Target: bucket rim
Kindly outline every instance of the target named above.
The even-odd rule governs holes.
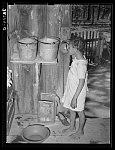
[[[41,143],[47,139],[50,135],[51,133],[50,129],[46,126],[42,124],[40,124],[34,123],[36,124],[31,124],[27,126],[24,128],[23,129],[21,132],[21,137],[22,137],[24,141],[26,141],[30,143]],[[31,140],[24,136],[24,129],[25,131],[28,127],[32,127],[30,126],[39,126],[43,127],[47,129],[47,134],[45,138],[41,140]]]
[[[60,38],[58,37],[50,36],[45,37],[40,39],[38,39],[38,42],[45,44],[55,44],[60,42]],[[46,38],[47,39],[51,39],[56,40],[58,41],[48,43],[46,42],[40,41]]]
[[[25,45],[30,44],[37,44],[38,40],[38,37],[34,36],[28,36],[30,37],[23,38],[17,41],[18,43],[23,44],[27,44]],[[20,41],[24,39],[33,39],[34,41],[30,43],[31,42],[21,42],[23,41]]]

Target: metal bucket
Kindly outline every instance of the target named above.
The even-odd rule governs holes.
[[[55,123],[55,118],[56,114],[55,109],[55,101],[53,100],[39,100],[38,103],[38,122],[43,123]]]
[[[57,38],[41,38],[43,39],[39,39],[39,49],[40,55],[42,59],[48,61],[52,61],[56,59],[57,57],[57,55],[59,47],[59,39]]]
[[[56,94],[50,93],[41,93],[41,97],[39,101],[38,99],[38,122],[45,123],[55,123],[56,111]]]
[[[27,61],[31,60],[30,61],[35,59],[36,58],[37,46],[37,42],[38,44],[37,38],[33,37],[27,37],[29,38],[24,38],[18,41],[18,46],[20,59],[23,60],[29,60]]]

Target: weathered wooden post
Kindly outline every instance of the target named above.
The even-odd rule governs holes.
[[[67,53],[64,54],[63,52],[64,48],[64,46],[60,45],[60,59],[58,69],[62,71],[59,71],[58,89],[57,92],[60,97],[61,98],[62,98],[65,88],[67,76],[69,69],[70,55]],[[61,5],[61,15],[62,19],[61,21],[61,25],[60,40],[62,41],[66,41],[71,38],[69,37],[71,36],[70,34],[71,18],[71,6],[69,5]]]
[[[63,47],[60,47],[58,54],[58,63],[57,65],[53,65],[47,66],[46,65],[42,66],[42,72],[43,76],[42,83],[44,85],[41,85],[43,93],[46,92],[50,93],[55,92],[61,97],[62,97],[64,91],[64,87],[66,82],[67,75],[69,68],[69,58],[68,54],[64,54],[61,52],[61,48]],[[57,5],[51,6],[53,5],[47,5],[47,31],[46,36],[49,37],[59,37],[61,42],[63,40],[68,40],[63,38],[63,34],[64,34],[62,31],[64,28],[66,32],[69,30],[70,33],[70,25],[71,21],[70,14],[70,6],[68,5]],[[71,38],[69,37],[68,36],[68,32],[66,33],[65,31],[65,36],[67,38]]]

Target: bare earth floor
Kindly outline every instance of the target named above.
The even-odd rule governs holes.
[[[50,131],[51,131],[50,136],[42,143],[76,143],[93,144],[110,144],[110,119],[94,118],[93,119],[87,118],[84,131],[84,135],[79,139],[75,140],[69,137],[69,135],[63,135],[61,131],[63,131],[61,130],[68,127],[63,126],[60,121],[56,118],[56,119],[55,123],[51,124],[46,124],[45,126],[49,127]],[[22,118],[17,120],[17,115],[15,115],[12,125],[11,129],[10,134],[11,135],[7,136],[7,143],[27,143],[22,139],[17,140],[17,141],[13,142],[14,140],[15,139],[20,135],[23,128],[30,124],[38,123],[39,124],[37,121],[37,116],[35,115],[27,115],[21,116]],[[78,128],[79,120],[80,119],[76,119],[77,128]],[[19,122],[20,119],[20,126],[18,122]]]

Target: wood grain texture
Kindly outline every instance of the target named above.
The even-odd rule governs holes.
[[[13,97],[13,92],[8,102],[7,103],[7,119],[6,117],[7,121],[7,135],[9,135],[10,130],[14,116],[15,112],[15,97]]]
[[[41,80],[41,84],[40,85],[42,86],[40,86],[42,94],[43,93],[55,93],[55,92],[57,88],[57,65],[55,64],[53,65],[42,65]]]
[[[57,64],[45,65],[47,64],[43,65],[42,63],[41,75],[40,82],[40,88],[42,93],[55,93],[55,92],[57,88],[57,79],[58,81],[57,74]],[[51,5],[47,6],[47,8],[44,13],[45,14],[47,10],[47,16],[44,21],[45,21],[46,26],[45,26],[47,30],[46,29],[46,33],[45,35],[50,37],[51,36],[55,37],[59,37],[59,22],[58,18],[59,8],[58,6],[51,6],[53,5],[49,6]]]
[[[41,83],[42,92],[56,92],[61,98],[62,96],[64,91],[65,83],[66,85],[66,80],[69,68],[69,56],[68,54],[63,55],[60,51],[58,54],[58,64],[56,65],[49,65],[51,66],[42,65]],[[67,5],[62,6],[58,6],[54,5],[56,6],[48,6],[47,13],[47,35],[49,36],[60,37],[61,26],[67,27],[71,26],[70,25],[70,7]],[[61,25],[60,27],[60,20],[59,16],[63,18],[61,18],[62,20]]]
[[[59,94],[60,99],[61,98],[63,94],[64,85],[63,82],[64,84],[63,78],[64,80],[63,72],[64,74],[63,65],[63,54],[60,50],[58,56],[58,66],[57,70],[58,80],[58,84],[57,82],[58,86],[57,84],[58,87],[56,92],[58,96]]]
[[[9,24],[8,28],[9,26],[8,30],[8,34],[12,33],[13,32],[18,29],[19,29],[19,15],[16,4],[15,6],[12,6],[11,9],[8,9],[8,26]]]
[[[57,93],[60,97],[61,99],[62,97],[65,89],[66,81],[69,69],[70,55],[68,54],[64,54],[60,51],[59,55],[59,59],[58,68],[57,67],[58,71],[58,86]]]
[[[49,5],[48,7],[47,5],[47,35],[48,37],[52,36],[55,37],[59,37],[60,24],[59,15],[59,6],[57,5],[51,6],[53,5]]]
[[[37,20],[38,28],[38,36],[37,34],[38,38],[42,38],[45,37],[47,30],[46,32],[47,28],[46,22],[47,18],[46,20],[47,16],[46,5],[38,5],[36,8],[36,18],[35,23]],[[36,30],[34,27],[34,32]]]
[[[71,13],[70,9],[71,9],[70,5],[64,5],[60,6],[62,7],[62,17],[63,15],[62,20],[61,26],[64,27],[70,27],[71,25],[71,16],[70,11]]]
[[[15,64],[14,67],[14,75],[15,89],[17,92],[18,96],[17,101],[17,105],[16,112],[19,113],[30,113],[34,114],[35,110],[34,109],[34,104],[35,106],[34,102],[33,91],[33,86],[35,82],[36,78],[35,80],[35,72],[36,74],[35,70],[34,65],[19,64]]]
[[[47,93],[55,93],[57,90],[59,93],[59,95],[63,95],[65,85],[68,71],[69,67],[69,57],[65,55],[61,54],[57,56],[61,58],[59,58],[59,63],[57,64],[46,65],[42,65],[40,81],[40,86],[38,86],[37,82],[38,78],[36,78],[36,71],[33,64],[15,64],[14,67],[14,75],[15,85],[18,95],[18,101],[17,106],[19,106],[15,109],[20,109],[16,112],[23,113],[30,113],[32,114],[36,112],[37,108],[37,100],[39,100],[40,92]],[[21,23],[20,26],[20,34],[21,38],[29,35],[36,31],[39,34],[38,37],[41,38],[48,35],[49,36],[59,37],[60,28],[59,19],[59,7],[55,6],[54,6],[52,10],[52,7],[46,8],[46,5],[39,6],[39,4],[34,14],[35,15],[33,21],[35,21],[34,23],[30,23],[31,27],[29,27],[29,21],[33,20],[30,16],[29,18],[30,12],[24,8],[24,12],[20,13],[20,18],[19,18]],[[68,16],[69,11],[63,8],[63,15]],[[38,31],[37,29],[33,30],[37,25],[38,23]],[[68,27],[67,23],[65,23],[66,25]],[[39,72],[37,75],[39,76]],[[64,19],[63,22],[64,24]]]

